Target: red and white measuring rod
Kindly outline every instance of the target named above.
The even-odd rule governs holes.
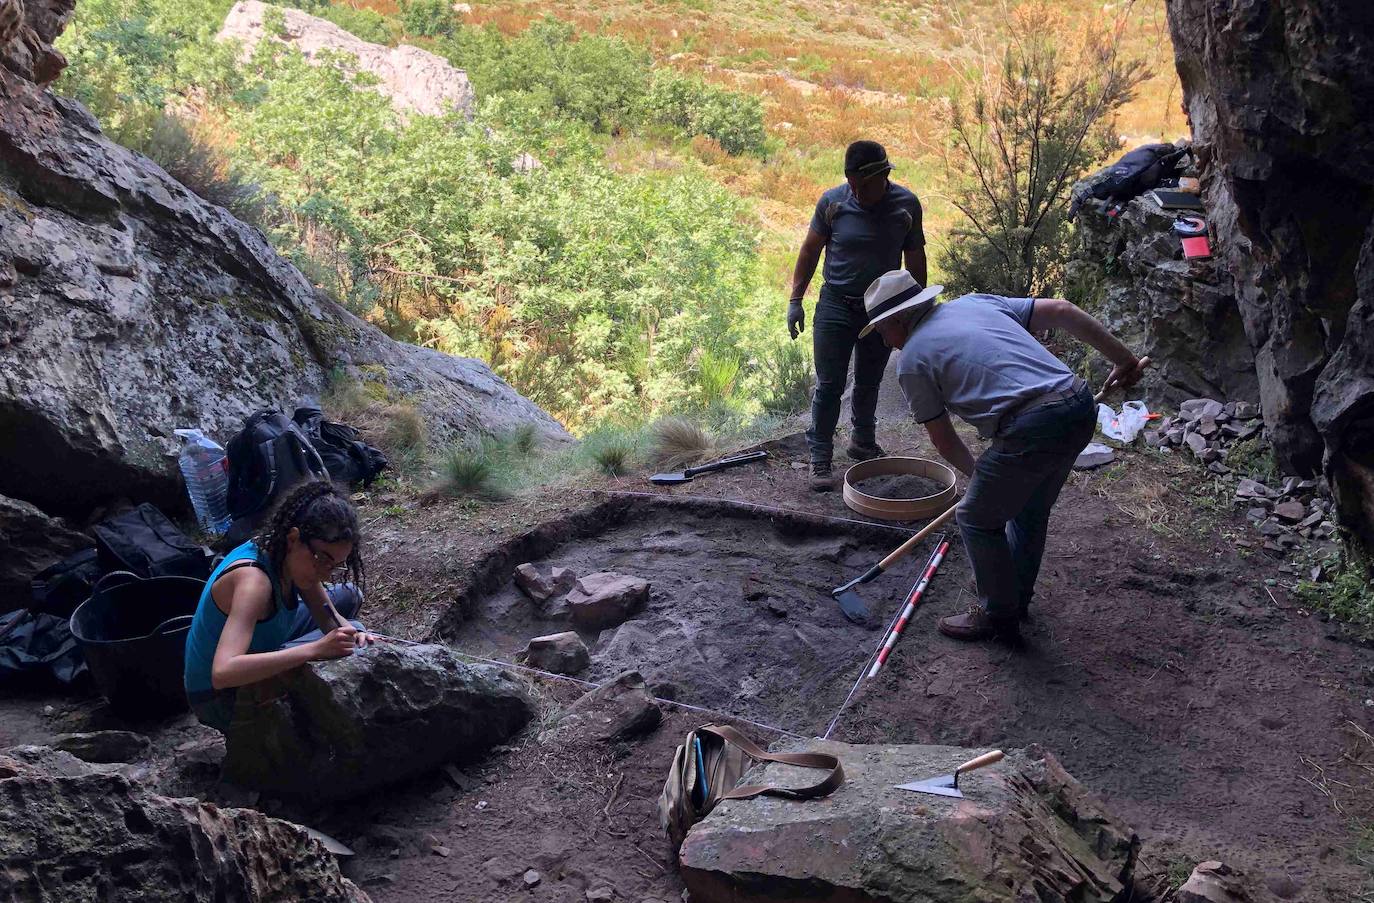
[[[919,602],[922,595],[949,548],[949,542],[945,541],[937,549],[924,572],[907,598],[905,606],[883,645],[868,674],[870,679],[876,676],[883,666]]]

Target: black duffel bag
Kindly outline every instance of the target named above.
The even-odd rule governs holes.
[[[153,505],[144,502],[136,508],[105,520],[92,529],[96,539],[97,558],[102,572],[127,571],[144,578],[153,577],[176,576],[206,580],[211,572],[211,557],[207,550],[185,536]]]

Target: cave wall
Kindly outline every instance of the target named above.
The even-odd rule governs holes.
[[[1333,485],[1343,522],[1374,548],[1374,227],[1374,3],[1340,0],[1167,0],[1168,19],[1186,106],[1202,168],[1204,197],[1219,257],[1230,272],[1245,333],[1251,345],[1266,426],[1286,471],[1308,475],[1324,470]]]

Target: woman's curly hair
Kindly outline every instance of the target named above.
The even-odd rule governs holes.
[[[290,531],[294,528],[299,530],[299,540],[304,543],[316,540],[328,543],[348,541],[354,545],[346,561],[350,581],[361,591],[365,591],[365,573],[361,552],[361,536],[357,515],[350,501],[343,492],[328,480],[311,480],[300,484],[286,494],[254,539],[259,552],[267,557],[275,573],[280,576],[285,559]]]

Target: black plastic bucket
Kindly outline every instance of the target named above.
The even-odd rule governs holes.
[[[97,688],[117,712],[128,717],[146,717],[174,713],[187,707],[183,679],[185,641],[205,582],[194,578],[172,576],[143,578],[128,572],[106,574],[94,587],[91,598],[79,606],[71,617],[70,629],[82,650]]]

